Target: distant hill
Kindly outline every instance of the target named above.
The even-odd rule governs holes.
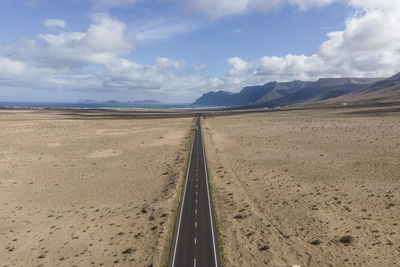
[[[164,103],[156,100],[146,99],[148,100],[139,100],[127,102],[127,103],[131,104],[140,105],[157,105],[162,104]]]
[[[392,77],[388,78],[323,78],[313,82],[300,81],[284,82],[272,82],[259,86],[251,86],[245,87],[238,93],[233,93],[224,91],[210,92],[204,94],[194,102],[194,105],[206,105],[240,107],[266,107],[283,106],[297,104],[339,101],[350,100],[354,101],[365,98],[372,99],[380,99],[390,97],[398,97],[400,100],[400,73]]]
[[[360,89],[344,95],[324,101],[322,102],[329,103],[342,103],[346,102],[351,103],[366,103],[389,102],[400,102],[400,73],[386,79],[382,79],[376,82],[368,84]]]
[[[116,105],[159,105],[164,103],[156,100],[146,99],[148,100],[138,100],[132,101],[122,102],[115,100],[111,100],[99,102],[94,100],[88,100],[78,101],[78,103],[93,104],[97,104]]]

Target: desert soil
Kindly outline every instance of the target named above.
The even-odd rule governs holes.
[[[183,174],[188,142],[193,119],[189,118],[182,119],[90,120],[69,118],[56,112],[46,111],[0,111],[0,266],[134,266],[160,266],[172,226],[173,211],[177,206],[177,189]]]
[[[217,213],[222,234],[226,266],[288,266],[292,265],[311,266],[400,266],[400,113],[341,109],[328,111],[324,110],[276,112],[224,117],[207,117],[204,122],[205,142],[213,187],[215,192]]]

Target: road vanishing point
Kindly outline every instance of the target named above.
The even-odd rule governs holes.
[[[176,222],[174,232],[169,259],[168,267],[220,267],[220,261],[217,235],[208,177],[201,127],[201,116],[197,116],[196,125],[194,130],[189,159]]]

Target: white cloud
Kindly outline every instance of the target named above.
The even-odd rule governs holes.
[[[124,93],[130,95],[147,95],[154,98],[166,101],[171,101],[175,95],[179,95],[184,100],[191,100],[198,94],[200,90],[208,87],[207,79],[195,75],[186,71],[188,69],[184,61],[172,60],[164,57],[158,58],[154,64],[142,65],[126,59],[121,58],[117,58],[103,65],[103,70],[97,71],[93,71],[82,69],[63,69],[47,67],[14,60],[4,57],[0,57],[0,86],[17,87],[38,88],[56,90],[89,90],[101,92]]]
[[[89,0],[93,3],[93,7],[96,8],[108,8],[124,6],[134,4],[134,3],[142,1],[143,0]]]
[[[240,58],[236,57],[234,57],[227,60],[227,63],[232,66],[232,69],[227,73],[231,76],[233,76],[244,72],[247,71],[249,66],[248,63]]]
[[[400,1],[396,0],[377,1],[371,0],[349,0],[349,4],[356,12],[346,20],[344,30],[328,33],[328,39],[322,43],[318,52],[312,56],[298,55],[288,55],[281,57],[263,57],[249,62],[237,57],[228,59],[227,62],[231,67],[224,78],[220,80],[219,88],[229,88],[238,90],[247,85],[261,84],[271,81],[286,81],[298,79],[307,80],[313,80],[323,77],[347,77],[351,76],[364,77],[382,77],[392,75],[400,71],[400,33],[398,24],[400,20]]]
[[[44,26],[45,26],[49,28],[55,27],[62,28],[66,28],[67,26],[66,22],[64,20],[56,19],[47,19],[43,22]]]
[[[100,14],[93,16],[93,22],[86,32],[62,31],[55,34],[50,33],[42,34],[38,34],[36,40],[24,40],[12,46],[7,49],[9,55],[18,60],[32,62],[55,68],[78,68],[90,64],[106,64],[119,57],[129,54],[133,50],[134,46],[125,36],[126,26],[123,22],[104,14]]]
[[[197,30],[200,26],[192,22],[182,21],[176,21],[169,19],[155,18],[150,22],[142,23],[138,23],[133,26],[133,35],[135,36],[135,40],[143,43],[147,42],[151,42],[173,38],[180,35]]]
[[[173,95],[190,96],[197,95],[200,86],[206,86],[206,80],[195,74],[202,71],[203,66],[193,68],[187,67],[185,60],[174,60],[164,57],[157,58],[154,64],[141,65],[125,58],[133,52],[134,46],[128,39],[126,35],[126,24],[105,14],[92,16],[93,21],[86,31],[79,32],[64,30],[56,34],[50,33],[39,34],[32,40],[25,39],[16,44],[0,48],[0,87],[20,87],[65,90],[89,90],[105,92],[123,93],[135,95],[140,94],[153,94],[155,98],[166,100],[171,99]]]
[[[243,30],[239,28],[238,29],[234,29],[230,31],[230,33],[235,34],[239,34],[243,32]]]
[[[0,86],[11,87],[44,88],[42,89],[76,89],[74,90],[89,89],[101,85],[101,82],[97,80],[94,76],[81,70],[62,70],[27,62],[23,62],[0,56]]]
[[[0,57],[0,79],[2,80],[6,80],[24,73],[26,69],[25,65],[21,62],[9,59],[10,58]]]
[[[183,100],[191,100],[204,90],[209,87],[208,80],[197,75],[192,69],[187,67],[185,61],[173,60],[163,57],[157,59],[155,64],[142,65],[125,59],[120,59],[106,66],[103,76],[104,86],[107,90],[128,91],[139,93],[145,92],[150,95],[152,94],[158,97],[165,97],[178,96]],[[158,98],[162,100],[163,98]]]
[[[267,12],[274,9],[287,5],[296,6],[303,10],[316,6],[321,6],[326,5],[331,3],[336,0],[267,0],[221,0],[217,1],[213,0],[188,0],[183,3],[186,10],[193,12],[200,13],[209,17],[212,19],[216,19],[227,16],[236,15],[240,15],[255,11]]]
[[[312,56],[290,54],[280,57],[267,56],[249,61],[235,56],[226,61],[230,67],[225,76],[212,78],[202,77],[203,66],[189,67],[184,60],[175,60],[164,57],[157,58],[153,64],[139,64],[127,58],[134,52],[135,42],[145,42],[173,37],[191,29],[186,26],[181,26],[173,21],[157,20],[150,24],[134,25],[139,27],[127,32],[127,24],[106,14],[93,15],[91,24],[86,31],[72,31],[58,23],[58,33],[43,33],[30,40],[25,39],[13,45],[2,46],[0,50],[0,87],[23,87],[66,90],[70,89],[115,92],[121,92],[134,95],[140,93],[147,94],[162,100],[170,100],[178,96],[185,100],[192,100],[206,90],[240,90],[243,86],[261,84],[272,81],[285,81],[297,79],[312,80],[322,77],[370,76],[388,76],[400,70],[400,32],[397,25],[400,20],[400,0],[377,1],[373,0],[348,0],[348,4],[356,11],[347,19],[343,30],[329,33],[317,52]],[[327,4],[331,0],[323,1],[277,0],[268,2],[259,0],[215,1],[202,1],[190,0],[189,3],[194,3],[217,10],[226,5],[228,9],[223,12],[216,12],[215,18],[225,15],[246,13],[258,9],[268,10],[286,4],[295,5],[303,9],[316,5]],[[110,1],[115,4],[121,1]],[[228,7],[229,2],[235,5]],[[132,33],[132,39],[127,37]]]

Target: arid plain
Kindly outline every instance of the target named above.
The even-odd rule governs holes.
[[[367,109],[297,110],[222,117],[206,116],[203,126],[209,166],[215,193],[217,210],[227,266],[399,266],[400,252],[400,109]]]
[[[204,116],[203,127],[208,163],[222,238],[226,266],[289,266],[293,264],[304,266],[397,266],[400,255],[400,175],[400,113],[398,109],[369,108],[365,109],[317,109],[237,114],[233,116]],[[166,259],[178,196],[184,173],[191,131],[195,117],[182,118],[154,113],[133,115],[120,113],[90,112],[77,115],[70,111],[24,110],[2,110],[0,114],[0,255],[2,266],[160,266]]]
[[[188,153],[188,140],[194,118],[152,119],[88,119],[77,116],[70,117],[63,112],[51,111],[10,111],[2,110],[0,116],[0,266],[129,266],[160,266],[167,250],[168,238],[172,228],[173,211],[177,206],[177,190],[185,168],[184,163]]]

